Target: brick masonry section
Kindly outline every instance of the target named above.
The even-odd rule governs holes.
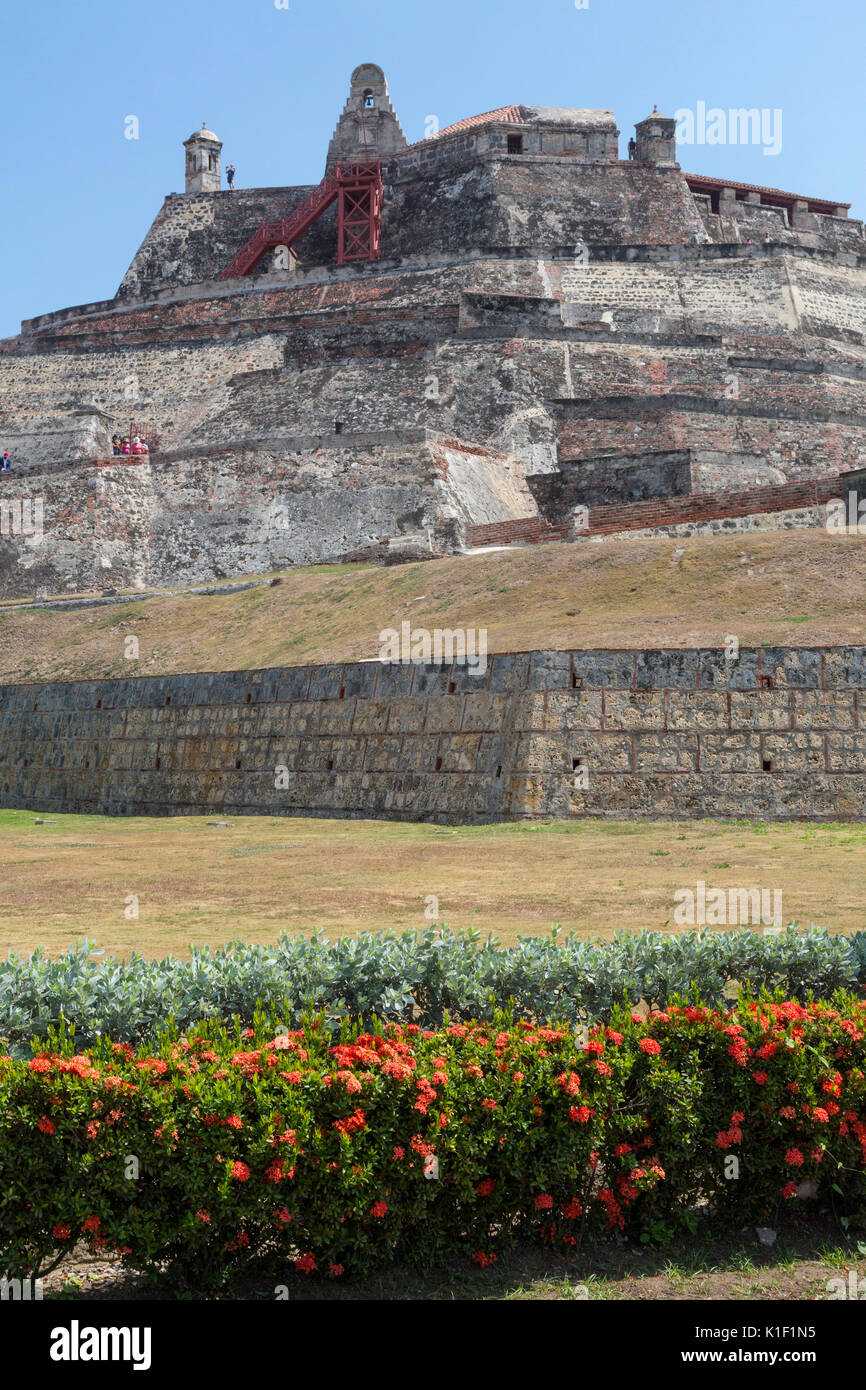
[[[277,814],[463,822],[580,817],[679,819],[693,817],[858,821],[866,815],[866,647],[760,648],[727,659],[723,650],[616,650],[548,651],[494,655],[478,675],[462,664],[372,663],[0,687],[0,805],[41,811],[121,814]]]
[[[569,521],[564,517],[550,523],[541,516],[467,527],[466,544],[472,546],[515,543],[537,543],[586,536],[595,536],[698,522],[824,506],[832,499],[845,499],[848,491],[844,475],[828,478],[764,487],[744,488],[734,492],[706,492],[671,498],[656,498],[634,503],[589,508],[588,527],[570,537]],[[541,475],[530,480],[530,486],[544,506],[546,488],[558,475]]]

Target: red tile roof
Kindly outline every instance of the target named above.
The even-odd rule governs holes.
[[[738,190],[763,193],[785,199],[805,201],[809,203],[821,204],[828,207],[840,207],[849,208],[852,204],[819,198],[808,198],[804,195],[785,191],[775,188],[738,182],[725,178],[697,175],[685,173],[684,176],[688,183],[696,183],[708,188],[730,187]]]
[[[438,138],[445,135],[473,129],[492,123],[501,122],[518,123],[522,121],[521,106],[512,104],[498,109],[461,120],[450,125],[435,133],[430,138]]]

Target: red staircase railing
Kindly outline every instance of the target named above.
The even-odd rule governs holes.
[[[350,261],[378,259],[380,254],[381,212],[383,193],[381,165],[377,160],[362,163],[338,164],[298,206],[287,220],[263,224],[237,253],[217,278],[222,280],[249,275],[269,248],[281,245],[291,248],[334,201],[338,200],[338,240],[337,263],[344,264]]]

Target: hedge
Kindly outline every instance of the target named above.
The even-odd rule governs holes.
[[[486,1266],[514,1242],[536,1241],[566,1253],[607,1232],[660,1241],[676,1231],[777,1224],[789,1213],[829,1204],[845,1223],[866,1215],[866,1003],[840,992],[831,1003],[744,998],[733,1012],[686,1001],[647,1016],[619,1009],[585,1036],[567,1024],[551,1027],[506,1016],[422,1030],[416,1025],[384,1024],[364,1033],[346,1022],[335,1036],[320,1017],[292,1030],[259,1017],[251,1030],[207,1024],[187,1035],[168,1034],[150,1051],[107,1041],[76,1054],[68,1040],[53,1038],[29,1059],[0,1059],[0,1267],[9,1277],[39,1276],[82,1239],[95,1251],[113,1252],[131,1269],[210,1289],[252,1268],[338,1278],[403,1260],[427,1263],[456,1255]]]
[[[447,1013],[453,1019],[488,1019],[512,1002],[517,1013],[543,1021],[555,1018],[574,1023],[603,1019],[623,1000],[662,1008],[673,995],[696,986],[706,1002],[721,1005],[729,998],[735,982],[756,989],[778,987],[791,997],[804,998],[809,990],[826,998],[836,989],[866,986],[866,931],[846,937],[815,928],[803,933],[790,926],[781,936],[746,930],[702,934],[618,933],[610,943],[571,936],[525,937],[509,948],[475,932],[456,934],[440,926],[420,932],[372,933],[328,942],[320,933],[308,939],[283,933],[275,945],[233,943],[217,950],[193,949],[189,960],[101,957],[90,942],[77,943],[57,960],[37,951],[27,959],[12,953],[0,966],[0,1035],[9,1051],[29,1053],[30,1040],[64,1024],[73,1025],[79,1046],[92,1046],[101,1034],[133,1043],[152,1042],[171,1019],[183,1030],[203,1018],[252,1022],[257,1005],[276,1009],[294,1026],[310,1011],[321,1011],[332,1028],[344,1017],[377,1018],[438,1027]]]

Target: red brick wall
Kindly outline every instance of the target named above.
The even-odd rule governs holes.
[[[551,526],[542,518],[537,516],[468,526],[465,533],[467,546],[481,546],[519,542],[534,543],[567,539],[568,527],[564,525]]]
[[[590,509],[588,534],[604,534],[623,530],[672,525],[820,505],[844,492],[843,478],[834,477],[746,489],[734,492],[699,493],[667,499],[652,499],[641,502]]]
[[[845,484],[843,476],[747,489],[735,492],[703,493],[665,499],[656,499],[589,509],[589,525],[582,535],[601,535],[626,530],[651,528],[822,505],[832,498],[845,495]],[[553,526],[537,516],[466,527],[466,545],[471,546],[516,543],[540,543],[568,538],[568,527],[563,524]]]

